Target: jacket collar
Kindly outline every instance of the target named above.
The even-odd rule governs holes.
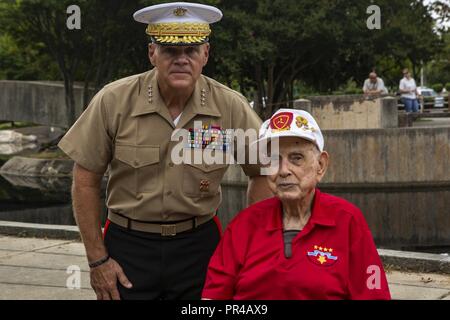
[[[143,74],[139,82],[139,93],[138,102],[134,107],[132,114],[132,116],[139,116],[152,113],[158,113],[172,123],[173,123],[167,108],[160,94],[157,79],[157,70],[155,68],[150,71]],[[183,111],[183,114],[178,127],[182,127],[187,123],[197,114],[217,117],[221,117],[221,113],[212,98],[211,91],[209,86],[204,76],[202,74],[196,84],[192,96],[188,101]]]

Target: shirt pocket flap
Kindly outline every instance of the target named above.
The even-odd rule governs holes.
[[[228,166],[228,164],[209,164],[203,163],[201,164],[187,164],[187,165],[195,168],[207,173],[222,169]]]
[[[121,145],[116,145],[115,150],[115,158],[125,163],[134,168],[139,168],[150,165],[158,163],[160,161],[159,150],[159,146],[155,146],[151,145],[147,146]]]

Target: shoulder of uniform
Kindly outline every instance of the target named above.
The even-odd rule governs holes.
[[[137,74],[116,80],[104,86],[104,91],[107,91],[117,89],[123,87],[127,87],[132,84],[136,84],[139,83],[140,79],[145,76],[148,72],[144,72],[146,73]]]
[[[127,77],[116,80],[110,83],[105,85],[96,95],[107,105],[108,109],[113,108],[114,110],[115,102],[119,98],[125,94],[132,94],[138,92],[139,90],[140,83],[144,81],[150,71],[139,74],[132,75]]]
[[[248,104],[248,102],[246,98],[240,93],[239,92],[228,87],[213,79],[206,76],[202,75],[203,79],[205,80],[209,87],[213,89],[230,98],[232,98],[240,100],[246,104]]]

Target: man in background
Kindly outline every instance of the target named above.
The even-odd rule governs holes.
[[[365,80],[363,87],[363,91],[366,96],[376,96],[384,94],[388,94],[388,90],[386,88],[382,79],[378,77],[376,73],[372,71],[369,75],[369,78]]]

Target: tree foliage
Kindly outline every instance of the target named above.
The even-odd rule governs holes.
[[[211,55],[205,73],[242,92],[250,99],[255,101],[255,108],[264,118],[305,92],[331,93],[350,83],[353,87],[361,83],[374,68],[388,86],[397,87],[403,66],[410,67],[416,78],[421,66],[439,56],[441,61],[446,47],[430,11],[438,13],[439,19],[448,19],[448,8],[445,1],[435,1],[427,5],[418,0],[377,0],[375,4],[370,0],[222,0],[203,1],[203,3],[216,5],[223,11],[224,17],[222,21],[212,26]],[[81,81],[86,88],[91,87],[98,89],[106,83],[118,78],[145,71],[150,67],[147,58],[147,37],[144,32],[145,26],[134,21],[131,15],[136,9],[163,1],[126,0],[77,0],[82,12],[82,30],[67,30],[66,25],[66,8],[73,2],[64,0],[0,0],[0,37],[1,77],[11,79],[64,79],[67,95],[67,104],[73,113],[73,86],[75,81]],[[369,29],[366,24],[369,17],[366,9],[373,4],[379,5],[381,12],[381,29]],[[86,93],[86,102],[90,98]]]

